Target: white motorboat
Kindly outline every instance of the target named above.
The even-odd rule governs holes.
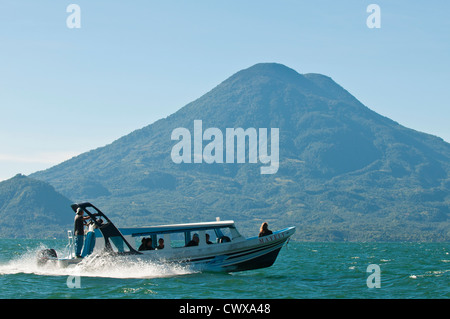
[[[56,251],[52,249],[47,249],[39,253],[38,264],[56,263],[60,266],[65,267],[76,264],[91,256],[100,256],[105,253],[109,256],[128,256],[154,262],[175,263],[186,264],[200,270],[232,272],[262,268],[271,266],[275,261],[281,248],[295,232],[295,227],[288,227],[263,237],[244,238],[236,229],[234,221],[220,221],[153,226],[128,228],[117,228],[104,213],[90,203],[72,204],[72,209],[76,212],[79,207],[90,217],[90,226],[85,238],[81,258],[74,256],[74,238],[69,230],[69,243],[64,257],[58,257]]]

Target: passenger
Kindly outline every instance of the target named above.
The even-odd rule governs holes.
[[[146,250],[146,244],[147,238],[144,237],[143,239],[142,237],[141,244],[138,250],[141,251]]]
[[[154,250],[151,238],[144,238],[146,237],[142,238],[140,247],[137,249],[140,251],[150,250]]]
[[[146,250],[154,250],[152,240],[151,238],[148,238],[146,242]]]
[[[213,243],[210,241],[210,235],[208,234],[206,234],[206,242],[208,245]]]
[[[269,223],[265,222],[261,225],[259,236],[259,237],[268,236],[266,235],[271,235],[272,233],[272,231],[268,229],[268,224]]]
[[[198,246],[199,242],[199,238],[198,234],[194,234],[192,240],[188,242],[188,244],[184,247]]]
[[[159,251],[159,249],[164,249],[164,240],[163,238],[159,238],[158,242],[158,246],[156,247]]]

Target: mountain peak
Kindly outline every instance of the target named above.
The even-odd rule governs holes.
[[[302,74],[291,68],[279,63],[258,63],[250,67],[239,71],[223,82],[218,87],[224,86],[225,90],[232,91],[236,90],[239,94],[244,86],[246,91],[250,87],[259,87],[259,89],[273,91],[280,88],[279,94],[283,94],[287,93],[286,88],[289,90],[295,90],[302,95],[312,95],[333,100],[345,101],[346,103],[355,105],[362,106],[356,98],[338,84],[330,77],[322,74],[312,73]]]
[[[270,74],[275,73],[289,73],[293,74],[300,75],[298,72],[291,68],[290,68],[283,64],[272,62],[264,62],[262,63],[258,63],[246,69],[242,70],[238,72],[249,72],[268,73]]]
[[[238,72],[228,79],[231,80],[240,79],[245,80],[250,78],[261,77],[267,77],[273,79],[282,79],[290,81],[304,77],[300,73],[282,64],[276,63],[259,63]]]

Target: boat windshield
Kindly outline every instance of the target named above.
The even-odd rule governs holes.
[[[132,251],[130,250],[132,249],[128,246],[126,241],[120,236],[113,236],[108,238],[110,243],[110,247],[113,252],[124,253]]]

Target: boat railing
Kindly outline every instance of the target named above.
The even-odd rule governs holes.
[[[65,256],[70,259],[75,257],[74,251],[74,247],[75,243],[74,242],[74,238],[73,234],[71,230],[68,230],[67,233],[68,239],[68,243],[65,248]]]

